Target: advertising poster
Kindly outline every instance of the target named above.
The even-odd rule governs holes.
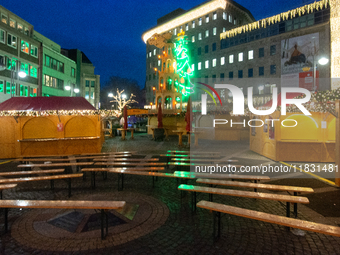
[[[281,87],[298,87],[305,88],[309,90],[317,90],[318,86],[318,82],[319,72],[316,68],[314,69],[315,64],[314,60],[318,53],[319,49],[319,33],[310,34],[286,39],[281,41]],[[314,83],[313,73],[315,70],[315,76],[316,78]]]

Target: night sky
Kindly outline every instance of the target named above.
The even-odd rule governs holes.
[[[63,48],[71,49],[77,48],[84,52],[95,66],[95,74],[100,75],[102,87],[108,81],[110,76],[118,76],[137,80],[140,87],[144,87],[145,81],[145,69],[146,47],[141,37],[145,31],[156,25],[157,19],[178,8],[187,10],[205,1],[203,0],[190,0],[180,1],[176,0],[160,1],[149,0],[145,1],[129,0],[56,0],[52,1],[42,0],[31,0],[29,1],[1,1],[1,5],[33,25],[35,30],[57,43]],[[237,2],[250,10],[256,20],[268,17],[301,6],[304,0],[238,0]]]

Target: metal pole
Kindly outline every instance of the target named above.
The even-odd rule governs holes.
[[[313,91],[316,91],[317,90],[316,85],[316,66],[315,57],[315,53],[313,56]]]

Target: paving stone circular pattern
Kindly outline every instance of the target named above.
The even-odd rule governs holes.
[[[101,230],[100,228],[83,232],[78,231],[74,233],[48,223],[48,221],[61,215],[68,213],[73,210],[57,209],[33,209],[20,217],[13,223],[11,230],[12,237],[19,243],[28,247],[35,249],[50,251],[81,251],[105,248],[120,245],[143,236],[155,230],[164,224],[168,218],[169,214],[169,210],[167,206],[158,199],[138,193],[121,191],[122,192],[101,192],[94,194],[80,194],[72,196],[72,200],[97,200],[126,201],[128,204],[139,205],[138,209],[132,221],[120,215],[126,222],[127,223],[109,227],[108,234],[105,240],[101,240]],[[86,214],[94,214],[95,210],[76,210]],[[116,211],[109,211],[115,215],[119,215]]]

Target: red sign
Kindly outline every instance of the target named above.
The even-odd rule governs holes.
[[[64,127],[63,123],[59,123],[58,122],[57,127],[58,132],[63,132],[64,131]]]
[[[314,90],[318,90],[319,86],[319,71],[316,71],[315,76],[316,76],[315,83],[315,89],[313,88],[314,84],[313,71],[308,71],[310,72],[303,72],[299,73],[299,87],[304,88],[311,91]]]

